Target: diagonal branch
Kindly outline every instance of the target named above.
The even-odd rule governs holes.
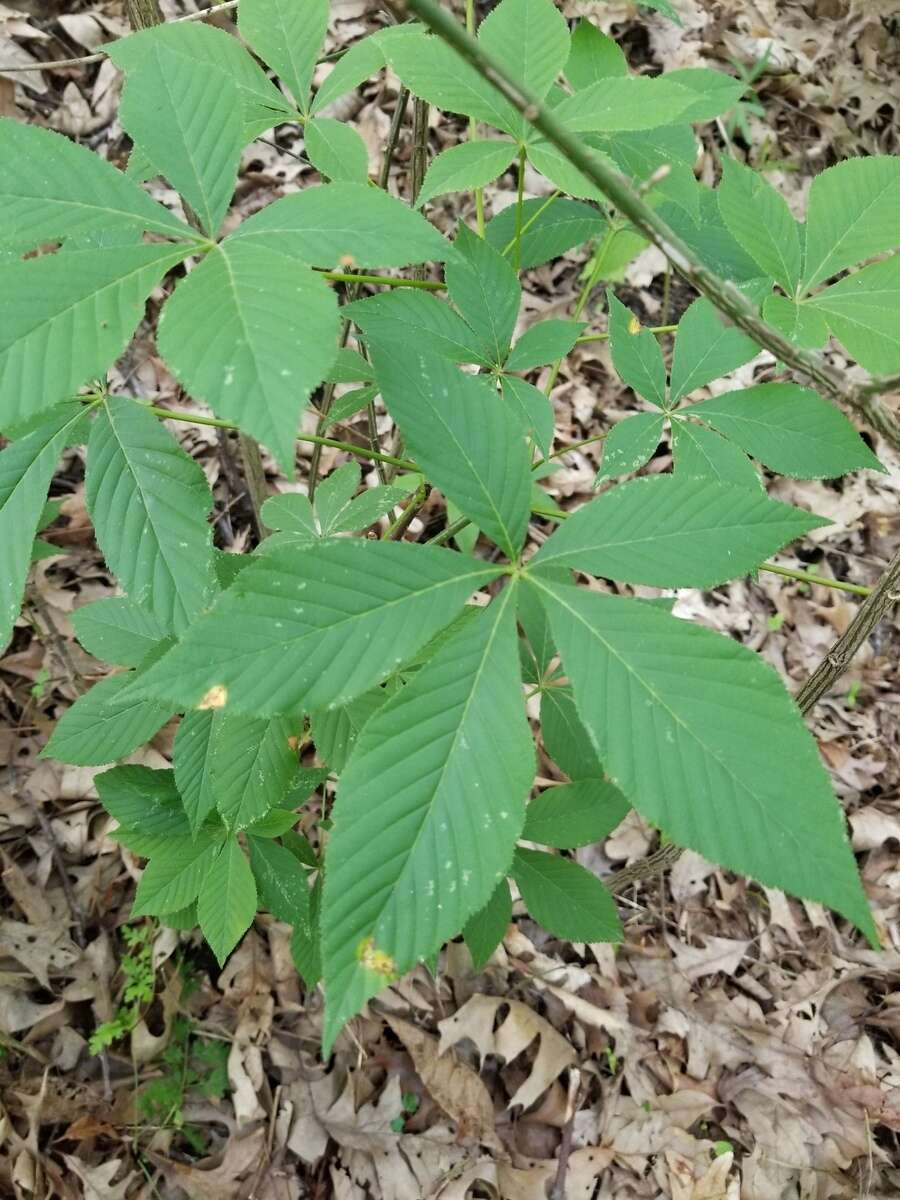
[[[402,7],[411,11],[480,72],[561,154],[601,191],[668,259],[684,278],[711,301],[757,343],[806,378],[830,398],[849,407],[896,448],[900,449],[900,422],[879,402],[878,393],[896,386],[897,378],[871,379],[856,385],[847,383],[842,373],[830,365],[820,353],[800,348],[762,318],[751,302],[730,282],[706,267],[668,224],[640,197],[623,175],[592,154],[588,147],[529,89],[515,81],[501,64],[434,0],[394,0]]]

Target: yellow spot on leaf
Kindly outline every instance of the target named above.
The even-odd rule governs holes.
[[[641,332],[641,325],[640,321],[636,316],[632,315],[628,324],[628,333],[635,336]]]
[[[376,949],[373,937],[368,937],[361,942],[357,949],[357,957],[362,966],[389,981],[397,978],[396,964],[392,957],[383,951]]]
[[[225,707],[228,699],[228,693],[227,688],[223,685],[215,685],[208,690],[201,700],[197,707],[198,711],[213,710],[221,709]]]

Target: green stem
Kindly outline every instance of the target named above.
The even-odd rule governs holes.
[[[773,573],[811,585],[814,584],[848,592],[865,597],[871,594],[872,588],[847,582],[832,579],[810,572],[801,571],[766,562],[762,564],[759,569],[766,572]]]
[[[513,266],[517,273],[521,270],[521,245],[523,226],[524,185],[526,153],[524,145],[519,147],[518,162],[516,213],[513,260]]]
[[[574,167],[584,174],[635,227],[665,254],[676,270],[732,320],[734,324],[782,362],[810,380],[834,401],[848,405],[889,441],[894,448],[900,448],[900,422],[881,405],[871,389],[880,382],[872,379],[858,384],[848,384],[843,372],[832,366],[820,352],[800,348],[760,315],[757,306],[730,281],[721,277],[700,260],[674,229],[642,198],[620,172],[596,154],[560,118],[529,89],[516,82],[513,76],[483,45],[464,30],[436,0],[405,0],[405,5],[468,62],[538,130]]]
[[[485,238],[485,221],[483,188],[477,186],[474,190],[474,196],[476,212],[476,229],[479,237]],[[465,15],[465,27],[468,34],[473,37],[475,30],[475,23],[474,0],[466,0]],[[473,142],[478,140],[477,120],[469,117],[469,141]]]
[[[362,458],[390,464],[402,470],[421,474],[421,469],[414,462],[378,452],[367,447],[356,446],[350,443],[313,434],[297,433],[296,440],[322,446],[338,449]],[[183,413],[148,404],[148,411],[161,418],[239,431],[239,426],[233,422],[192,412]]]
[[[561,193],[557,191],[551,194],[545,201],[523,225],[520,233],[524,235],[554,201],[560,197]],[[512,250],[516,242],[516,235],[507,243],[502,252],[505,257]]]
[[[608,340],[610,336],[609,331],[586,335],[577,338],[575,345]],[[677,332],[678,326],[673,324],[651,327],[642,327],[642,331],[657,335]]]
[[[332,281],[357,284],[369,284],[390,287],[407,287],[431,290],[444,290],[446,285],[440,282],[389,277],[380,275],[368,274],[356,274],[325,270],[316,272],[321,276]]]
[[[607,250],[618,230],[611,225],[605,233],[599,249],[595,257],[587,278],[582,288],[574,309],[573,319],[577,321],[581,316],[590,296],[600,277]],[[545,395],[550,396],[555,385],[563,359],[559,358],[552,366],[544,391]]]

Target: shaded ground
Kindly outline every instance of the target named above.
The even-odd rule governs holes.
[[[489,1196],[541,1200],[557,1174],[561,1145],[569,1145],[567,1197],[781,1200],[893,1196],[900,1190],[900,676],[900,624],[885,622],[809,720],[846,811],[886,951],[876,955],[822,910],[733,878],[686,853],[667,878],[643,883],[621,897],[628,939],[621,949],[558,943],[522,917],[486,970],[477,976],[462,945],[448,947],[436,982],[423,971],[402,982],[351,1027],[329,1068],[318,1061],[321,997],[303,995],[290,960],[287,927],[261,917],[221,973],[195,937],[150,929],[153,941],[128,947],[126,924],[138,866],[103,834],[108,824],[91,789],[94,771],[37,761],[53,722],[103,668],[75,644],[69,617],[80,604],[113,593],[85,514],[81,457],[74,450],[53,485],[61,511],[48,537],[67,552],[37,564],[24,616],[0,667],[0,848],[4,911],[0,937],[0,1193],[28,1198],[271,1197],[395,1198]],[[752,161],[778,163],[769,176],[801,210],[810,176],[837,157],[898,150],[898,16],[895,3],[676,0],[685,29],[620,3],[566,3],[567,16],[587,14],[625,42],[633,62],[666,67],[737,61],[746,68],[772,46],[757,92],[764,115],[748,114]],[[676,609],[757,649],[796,687],[856,612],[853,596],[768,575],[702,593],[682,591]],[[833,519],[780,561],[870,584],[900,543],[900,461],[875,441],[889,473],[820,484],[778,480],[772,494]],[[118,78],[106,63],[0,81],[0,111],[78,136],[123,162],[126,146],[114,118]],[[67,14],[38,1],[0,8],[0,59],[78,55],[123,30],[118,6],[76,6]],[[558,446],[590,437],[628,414],[637,401],[613,379],[602,342],[570,355],[556,390]],[[252,544],[251,519],[231,447],[201,425],[178,428],[215,489],[217,541],[236,551]],[[291,134],[257,145],[246,156],[237,209],[248,213],[312,174]],[[649,249],[626,269],[621,292],[649,324],[676,317],[691,297],[676,282],[665,311],[662,258]],[[528,275],[522,321],[571,311],[585,254],[576,253]],[[130,1036],[97,1057],[86,1042],[113,1013],[125,981],[144,972],[149,990],[144,1016]],[[378,165],[396,96],[392,81],[372,83],[346,105]],[[145,330],[121,368],[120,387],[167,402],[178,395]],[[653,849],[649,831],[635,817],[578,859],[603,876]],[[565,506],[588,499],[598,460],[590,447],[567,455],[548,489]],[[378,16],[364,0],[335,0],[334,46],[364,33]],[[431,153],[459,138],[459,124],[432,114]],[[699,171],[712,180],[724,130],[711,125]],[[391,186],[405,194],[410,136],[406,126],[394,163]],[[472,216],[456,196],[435,206],[439,224]],[[171,727],[136,760],[166,766]],[[509,176],[487,194],[494,212],[514,199]],[[436,508],[411,525],[412,539],[442,517]],[[736,376],[745,384],[768,363],[762,356]],[[669,467],[665,446],[648,469]],[[541,194],[543,182],[528,176],[528,194]],[[286,486],[268,462],[270,486]],[[341,461],[326,450],[323,473]]]

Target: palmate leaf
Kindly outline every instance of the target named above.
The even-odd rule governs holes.
[[[342,54],[318,89],[312,103],[310,113],[317,114],[324,108],[356,88],[386,65],[385,47],[393,38],[409,36],[410,30],[408,25],[390,25],[365,36],[354,43]]]
[[[29,433],[0,452],[0,650],[7,644],[21,606],[34,538],[39,528],[49,486],[63,449],[78,438],[86,420],[84,406],[69,402],[47,413],[44,421]]]
[[[190,248],[159,244],[84,250],[0,265],[0,429],[9,429],[72,396],[89,380],[103,374],[124,349],[142,315],[146,298],[166,272],[183,258]]]
[[[532,578],[526,585],[539,588],[581,714],[612,781],[641,814],[679,843],[722,865],[775,887],[824,903],[850,919],[874,941],[875,933],[840,813],[814,742],[773,669],[741,644],[640,602]]]
[[[205,829],[193,840],[184,837],[168,839],[157,847],[143,871],[132,908],[132,917],[147,915],[163,916],[185,909],[197,899],[202,885],[222,847],[222,832]]]
[[[73,613],[71,618],[79,643],[91,654],[104,661],[122,666],[137,667],[165,636],[165,628],[148,610],[123,596],[87,603]]]
[[[237,39],[223,30],[208,24],[171,22],[135,33],[106,45],[104,49],[119,68],[128,71],[137,69],[145,57],[158,45],[201,65],[217,67],[226,74],[237,87],[240,95],[244,140],[248,142],[263,132],[294,115],[294,108],[269,79],[254,58]]]
[[[784,296],[774,293],[765,299],[762,309],[763,318],[774,326],[794,343],[804,348],[819,349],[823,347],[829,336],[829,329],[826,321],[809,300],[796,302]]]
[[[567,22],[552,0],[502,0],[481,23],[477,34],[481,45],[514,79],[529,89],[540,99],[544,98],[566,64],[570,48]],[[518,114],[516,134],[521,136],[528,127],[524,117]]]
[[[291,253],[292,240],[289,236],[270,245],[230,237],[220,244],[180,283],[161,314],[158,333],[159,346],[164,358],[187,390],[221,416],[230,419],[270,447],[287,474],[293,475],[296,433],[301,410],[312,389],[322,381],[337,353],[338,315],[335,294],[320,277],[300,266]]]
[[[113,762],[129,754],[151,739],[172,715],[172,706],[152,699],[136,699],[126,694],[133,675],[129,673],[111,675],[100,681],[66,710],[41,755],[76,765],[100,765]]]
[[[304,148],[307,156],[320,174],[330,180],[357,183],[367,182],[369,166],[368,151],[360,135],[351,125],[329,118],[322,117],[307,122],[304,127]]]
[[[439,356],[386,342],[372,347],[372,358],[385,403],[398,424],[411,453],[424,472],[470,520],[491,537],[511,558],[516,556],[523,543],[529,517],[531,480],[526,444],[515,419],[496,393]]]
[[[795,292],[800,279],[802,255],[799,225],[792,215],[785,200],[761,175],[730,157],[723,162],[723,177],[718,192],[719,209],[726,225],[736,239],[759,265],[761,274],[771,276],[791,295]]]
[[[520,251],[520,268],[526,270],[538,266],[562,255],[567,250],[601,234],[607,224],[601,212],[577,200],[565,198],[525,200],[522,209],[522,229]],[[507,257],[511,255],[516,238],[516,205],[510,205],[487,223],[484,237],[494,248]]]
[[[838,272],[878,253],[896,248],[900,243],[900,156],[872,156],[844,161],[824,171],[814,179],[809,192],[803,284],[807,290]]]
[[[360,184],[335,182],[310,188],[282,197],[242,223],[228,240],[228,244],[253,243],[273,248],[313,266],[401,267],[420,262],[443,261],[453,254],[453,247],[421,215],[379,189]]]
[[[617,942],[623,939],[622,928],[613,898],[597,877],[574,861],[540,851],[518,848],[515,854],[512,873],[530,915],[552,934],[565,940],[595,942]]]
[[[104,809],[125,829],[139,828],[149,837],[182,837],[186,830],[186,823],[172,770],[154,770],[140,765],[126,765],[112,768],[96,776],[94,783]]]
[[[414,28],[383,46],[386,60],[404,84],[413,94],[446,111],[464,114],[514,135],[520,127],[520,117],[516,109],[480,73],[445,43],[437,38],[428,36],[422,28]]]
[[[306,114],[308,107],[308,95],[314,69],[322,48],[328,23],[329,0],[263,0],[251,0],[239,10],[239,33],[290,89],[299,108]]]
[[[602,778],[604,769],[597,755],[596,749],[577,711],[571,687],[553,686],[545,689],[541,695],[541,730],[544,747],[554,761],[573,781]]]
[[[416,207],[420,208],[429,201],[446,193],[467,190],[485,186],[493,181],[506,171],[515,156],[515,143],[502,139],[488,139],[460,143],[440,153],[429,165],[421,188],[416,198]]]
[[[309,549],[276,551],[247,567],[209,613],[193,623],[181,641],[139,681],[142,694],[172,698],[189,708],[203,701],[259,717],[293,713],[349,702],[389,675],[452,619],[469,595],[502,573],[502,568],[476,562],[438,548],[383,541],[340,539]]]
[[[675,417],[672,423],[672,442],[674,470],[676,475],[707,477],[729,484],[748,487],[757,491],[763,486],[760,476],[746,454],[735,444],[711,429],[698,423]]]
[[[319,757],[337,774],[342,772],[364,725],[378,708],[382,706],[388,698],[387,689],[378,686],[345,705],[330,706],[326,709],[314,710],[310,715],[310,727]]]
[[[844,278],[806,302],[804,310],[826,320],[831,330],[857,362],[873,373],[887,373],[900,369],[900,252]]]
[[[0,218],[4,247],[28,251],[43,243],[120,225],[177,238],[192,236],[188,227],[96,154],[58,134],[13,120],[0,119]]]
[[[507,870],[524,818],[526,797],[534,772],[534,757],[520,682],[514,613],[514,588],[510,588],[474,620],[465,624],[365,726],[341,780],[326,859],[323,930],[326,1001],[325,1045],[327,1052],[341,1026],[396,973],[402,973],[435,950],[482,908]]]
[[[549,455],[555,432],[555,412],[551,401],[547,395],[532,384],[515,376],[503,375],[501,379],[502,396],[523,432],[527,437],[532,437],[543,455]]]
[[[798,478],[832,478],[854,469],[863,468],[885,471],[879,461],[843,414],[811,390],[792,384],[770,383],[736,391],[695,404],[685,411],[712,426],[772,470]]]
[[[232,199],[243,142],[242,112],[239,91],[230,76],[218,67],[186,57],[156,41],[141,58],[137,67],[127,72],[119,114],[124,129],[190,205],[207,233],[214,236]]]
[[[570,352],[586,324],[582,322],[551,318],[539,322],[533,325],[518,339],[505,363],[505,369],[511,371],[526,371],[538,366],[545,365],[565,356]]]
[[[221,966],[251,924],[257,912],[257,892],[255,880],[245,854],[234,838],[229,838],[218,850],[201,885],[197,899],[197,918],[203,933]]]
[[[682,397],[714,380],[727,374],[748,362],[760,352],[756,343],[739,330],[727,324],[709,301],[701,297],[694,301],[685,312],[678,325],[672,362],[670,385],[670,403],[673,407]]]
[[[296,926],[308,924],[310,917],[310,890],[307,872],[296,857],[286,847],[251,836],[248,840],[250,852],[250,864],[256,882],[259,904],[280,920]]]
[[[168,633],[181,633],[210,602],[216,589],[208,514],[212,498],[203,471],[186,455],[161,423],[145,408],[129,399],[110,397],[96,418],[89,442],[86,481],[87,502],[99,543],[106,559],[132,601],[148,610]]]
[[[774,500],[759,492],[713,480],[659,474],[620,485],[580,508],[541,548],[530,562],[537,569],[544,565],[572,567],[604,577],[662,587],[709,587],[748,572],[786,543],[830,522]]]

